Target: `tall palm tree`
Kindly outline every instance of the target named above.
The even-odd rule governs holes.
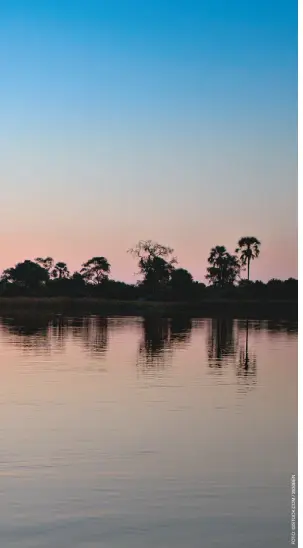
[[[240,253],[240,260],[243,266],[247,266],[247,280],[250,281],[250,266],[251,260],[253,260],[259,256],[260,252],[259,245],[260,247],[261,243],[257,238],[253,236],[243,237],[238,241],[238,246],[236,250],[237,253]]]

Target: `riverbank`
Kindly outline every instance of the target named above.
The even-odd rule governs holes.
[[[157,314],[163,316],[168,316],[178,314],[185,314],[194,317],[206,317],[229,316],[242,318],[288,318],[297,319],[298,313],[298,301],[282,300],[207,300],[192,302],[173,302],[131,301],[105,300],[94,298],[65,298],[53,297],[49,298],[21,297],[8,298],[3,296],[0,300],[0,316],[18,313],[38,314],[45,313],[50,313],[68,315],[86,315],[90,314],[111,315],[130,315],[139,316],[149,314]]]

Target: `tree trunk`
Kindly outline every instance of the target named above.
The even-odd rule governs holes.
[[[250,256],[248,259],[248,263],[247,276],[247,280],[250,281]]]

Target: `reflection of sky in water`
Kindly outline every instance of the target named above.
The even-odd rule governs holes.
[[[297,325],[288,323],[235,321],[218,319],[161,318],[66,318],[27,319],[20,317],[1,320],[0,351],[2,382],[0,388],[0,432],[2,443],[0,482],[3,496],[0,517],[1,538],[5,547],[36,548],[97,546],[126,547],[157,546],[182,547],[186,544],[194,548],[202,545],[226,547],[273,545],[278,548],[287,545],[289,536],[290,475],[296,472]]]

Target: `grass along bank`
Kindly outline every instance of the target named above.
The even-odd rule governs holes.
[[[296,300],[236,300],[226,299],[171,302],[165,302],[142,300],[131,301],[115,300],[109,300],[97,298],[39,297],[0,297],[0,315],[14,314],[19,312],[31,314],[50,313],[69,315],[87,315],[91,314],[110,315],[143,315],[153,313],[166,316],[183,313],[193,316],[208,317],[225,316],[259,318],[291,318],[296,319],[298,314],[298,304]]]

